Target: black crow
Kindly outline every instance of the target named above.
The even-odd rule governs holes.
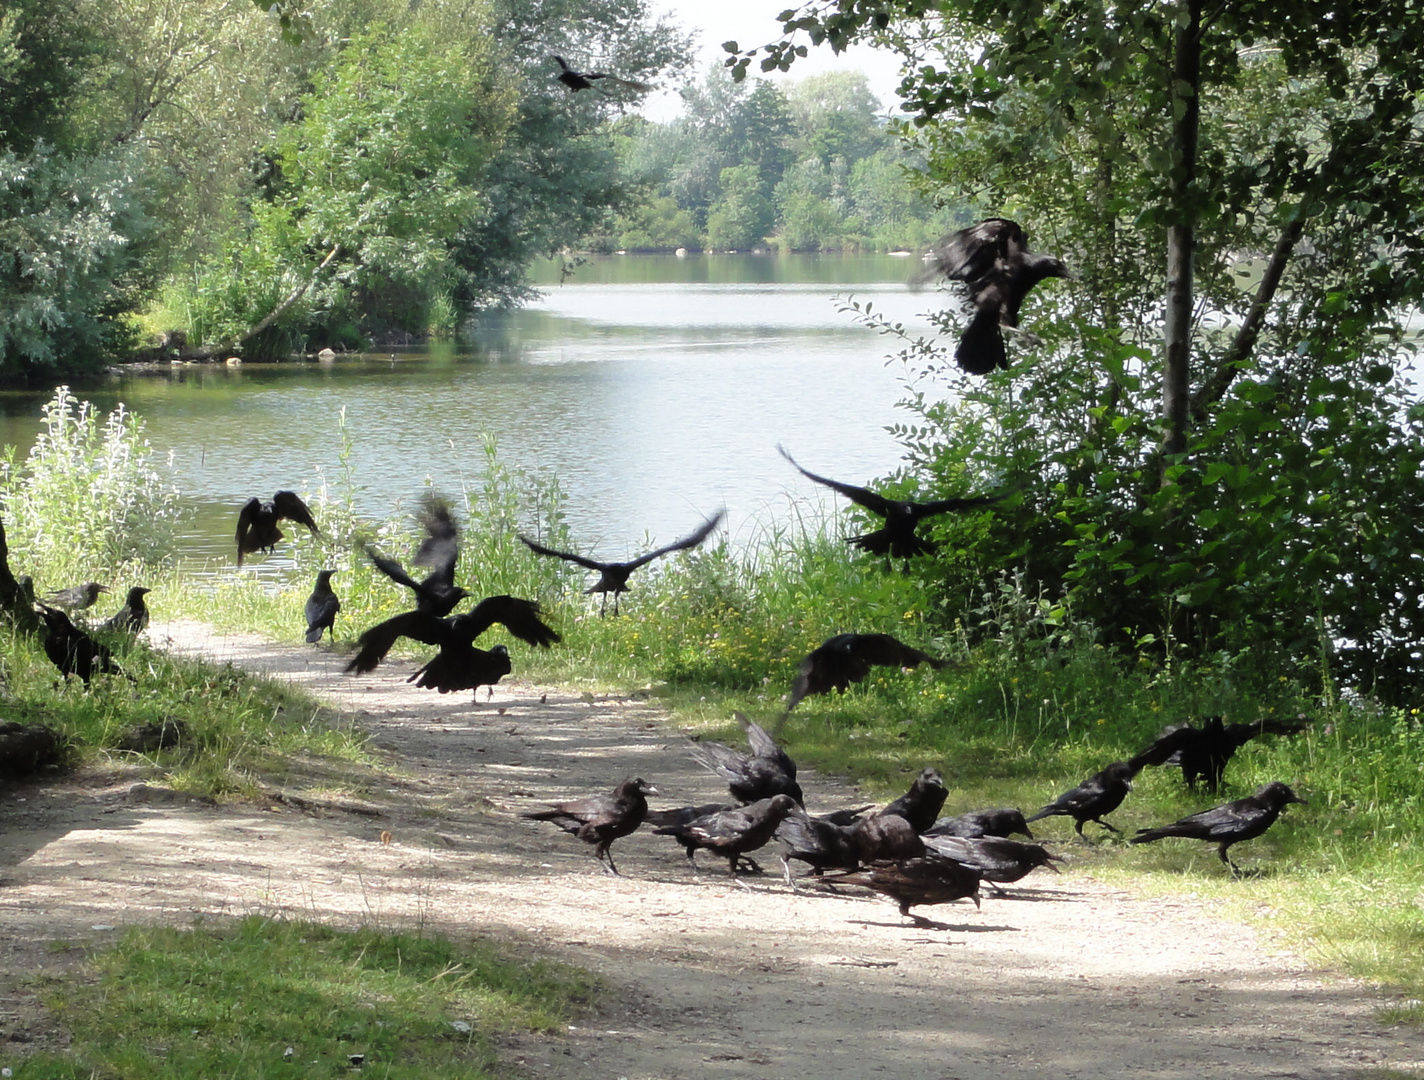
[[[628,591],[627,582],[633,571],[649,562],[666,554],[698,547],[717,526],[723,518],[725,511],[720,511],[706,520],[692,535],[626,562],[603,562],[575,554],[562,552],[549,548],[521,535],[520,539],[532,550],[541,555],[556,557],[599,572],[601,576],[595,584],[585,590],[585,594],[602,593],[601,615],[605,613],[607,594],[613,592],[615,599],[615,616],[618,612],[619,594]]]
[[[646,795],[659,793],[655,787],[638,778],[625,780],[610,793],[557,804],[549,810],[525,813],[525,818],[552,822],[586,843],[595,845],[595,854],[607,874],[620,875],[612,860],[610,848],[613,841],[634,832],[645,819],[648,812]]]
[[[494,685],[512,670],[507,648],[502,644],[493,646],[489,651],[479,649],[461,639],[444,645],[434,657],[406,680],[421,688],[435,689],[442,694],[464,690],[478,691],[479,686],[488,686],[492,698]]]
[[[897,814],[882,814],[862,819],[850,826],[850,836],[858,851],[861,864],[883,861],[895,861],[919,857],[925,854],[925,846],[917,831],[909,821]]]
[[[965,283],[974,312],[956,350],[955,359],[961,370],[980,375],[1008,367],[1002,328],[1017,329],[1019,309],[1025,297],[1038,283],[1050,277],[1069,278],[1065,264],[1055,257],[1029,252],[1027,236],[1016,222],[996,217],[942,238],[930,248],[921,280],[936,274]]]
[[[925,662],[939,670],[949,664],[903,643],[889,634],[862,634],[848,633],[829,638],[802,661],[789,696],[786,711],[790,712],[801,700],[810,695],[828,693],[832,688],[844,693],[851,683],[861,681],[869,675],[872,665],[913,668]]]
[[[932,827],[947,796],[942,776],[936,768],[926,767],[913,783],[909,791],[886,806],[877,816],[899,816],[908,821],[916,833],[923,833]]]
[[[469,593],[454,583],[455,570],[459,555],[459,529],[447,501],[441,495],[428,491],[422,494],[416,516],[425,533],[425,537],[412,560],[413,565],[427,568],[430,573],[421,581],[414,580],[397,561],[382,556],[372,545],[365,546],[366,554],[380,571],[397,583],[411,590],[415,597],[416,610],[441,618],[447,616]]]
[[[1175,725],[1164,730],[1157,738],[1129,762],[1136,768],[1161,765],[1179,765],[1188,786],[1195,787],[1198,780],[1204,780],[1208,791],[1215,792],[1220,784],[1226,765],[1242,745],[1263,734],[1294,735],[1305,729],[1307,724],[1265,719],[1250,723],[1225,725],[1221,716],[1207,716],[1199,729],[1187,724]]]
[[[341,607],[341,603],[331,587],[330,579],[337,571],[324,569],[319,572],[312,591],[305,603],[304,614],[307,624],[305,639],[309,643],[318,643],[325,632],[330,632],[334,638],[334,620]]]
[[[1165,826],[1142,829],[1130,839],[1131,843],[1146,843],[1167,837],[1187,837],[1217,843],[1219,859],[1237,875],[1242,871],[1228,856],[1227,850],[1231,845],[1260,836],[1274,823],[1286,805],[1291,803],[1306,804],[1306,800],[1299,797],[1285,783],[1273,782],[1259,788],[1253,795],[1188,816]]]
[[[552,59],[557,62],[561,70],[556,78],[573,92],[593,88],[594,81],[606,79],[638,91],[647,91],[653,88],[648,84],[626,79],[600,72],[580,72],[573,70],[561,56],[552,55]]]
[[[364,631],[357,640],[358,650],[345,669],[347,673],[365,673],[375,669],[385,657],[398,638],[404,637],[445,648],[459,644],[469,646],[495,623],[500,623],[516,637],[529,644],[546,648],[562,639],[560,635],[539,619],[539,603],[505,595],[483,599],[471,611],[444,618],[417,610],[393,617]]]
[[[320,537],[320,532],[310,510],[301,498],[293,491],[277,491],[269,502],[253,497],[241,508],[236,529],[237,563],[240,567],[246,555],[262,551],[272,553],[284,535],[278,528],[279,521],[290,520],[307,527],[312,534]]]
[[[795,860],[808,864],[814,873],[819,874],[828,869],[854,870],[860,865],[859,848],[852,835],[853,827],[839,824],[806,814],[804,810],[798,808],[784,818],[773,836],[781,845],[780,857],[786,882],[794,889],[798,888],[791,874],[790,861]]]
[[[790,795],[779,794],[743,807],[721,811],[678,825],[659,827],[653,831],[658,834],[671,835],[684,847],[687,857],[696,869],[695,851],[702,848],[728,858],[730,874],[736,879],[738,857],[761,847],[770,841],[781,823],[798,807]]]
[[[959,837],[973,839],[988,837],[1008,837],[1018,832],[1032,840],[1033,836],[1021,810],[1014,808],[1004,808],[966,813],[955,817],[944,817],[936,820],[930,828],[924,831],[926,835]]]
[[[1131,782],[1137,771],[1129,762],[1118,761],[1113,763],[1078,786],[1066,792],[1024,821],[1029,822],[1052,816],[1071,816],[1074,820],[1076,833],[1086,841],[1082,828],[1085,822],[1092,821],[1114,832],[1121,831],[1103,820],[1103,816],[1119,807],[1132,787]]]
[[[777,446],[780,454],[808,479],[831,488],[886,521],[881,528],[870,533],[850,538],[848,542],[872,553],[894,558],[908,559],[917,555],[934,553],[937,546],[934,542],[921,537],[916,532],[917,523],[927,518],[950,512],[970,509],[1000,501],[1008,495],[960,497],[926,502],[890,499],[866,488],[835,481],[808,471],[800,466],[783,446]]]
[[[751,751],[750,755],[716,741],[694,742],[691,753],[698,763],[728,780],[729,789],[733,797],[745,804],[759,801],[780,794],[787,794],[798,804],[804,804],[803,792],[796,780],[797,770],[795,763],[789,756],[763,728],[738,711],[735,716],[746,732]]]
[[[151,590],[149,588],[136,586],[129,589],[123,606],[113,615],[96,628],[102,631],[136,635],[146,629],[150,620],[150,613],[144,598]]]
[[[1043,866],[1057,873],[1052,863],[1064,861],[1061,856],[1053,855],[1039,844],[1028,844],[1004,838],[967,838],[943,836],[925,836],[925,846],[937,854],[954,860],[976,872],[982,881],[988,881],[997,895],[1005,895],[999,884],[1016,882],[1038,867]]]
[[[109,590],[106,586],[93,581],[77,586],[48,593],[48,600],[55,607],[75,611],[88,609],[96,602],[100,594]]]
[[[737,809],[737,804],[717,803],[711,803],[694,806],[688,806],[659,810],[649,810],[645,816],[645,822],[651,826],[679,826],[684,825],[696,819],[723,811]]]
[[[71,675],[78,675],[87,686],[94,674],[123,674],[108,648],[74,625],[65,612],[40,602],[37,606],[45,626],[44,649],[47,656],[66,679]]]
[[[932,928],[940,928],[938,924],[912,913],[909,909],[914,906],[945,903],[969,897],[979,907],[979,874],[956,861],[929,854],[923,857],[894,862],[878,863],[862,871],[826,876],[821,879],[824,883],[841,883],[859,885],[889,896],[898,901],[900,914],[913,920],[917,925]]]

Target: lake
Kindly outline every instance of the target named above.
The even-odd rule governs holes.
[[[684,535],[720,506],[728,508],[727,532],[734,543],[752,543],[766,524],[789,519],[799,502],[831,505],[831,494],[800,477],[775,451],[783,442],[805,468],[860,485],[897,468],[901,450],[885,427],[914,419],[896,406],[906,395],[906,371],[900,362],[885,363],[895,343],[840,312],[837,298],[852,296],[908,327],[930,329],[920,313],[946,301],[941,294],[908,292],[909,259],[886,256],[602,256],[583,265],[562,285],[554,268],[540,267],[542,300],[486,322],[471,347],[437,346],[340,357],[335,362],[181,366],[161,374],[119,376],[80,394],[106,411],[121,401],[145,420],[147,439],[173,466],[175,483],[200,509],[188,551],[230,559],[236,508],[251,495],[268,497],[280,487],[312,492],[341,474],[339,418],[344,408],[360,512],[379,519],[410,503],[428,478],[449,495],[479,484],[485,466],[484,438],[493,437],[503,464],[558,478],[567,496],[568,518],[581,551],[614,558]],[[47,393],[0,395],[0,442],[29,448]]]

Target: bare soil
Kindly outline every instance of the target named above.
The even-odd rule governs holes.
[[[55,1045],[64,1041],[37,1000],[36,985],[127,925],[259,913],[493,936],[593,970],[609,988],[598,1009],[560,1035],[523,1037],[503,1047],[513,1072],[539,1077],[644,1080],[896,1077],[900,1080],[1001,1080],[1006,1077],[1336,1078],[1424,1068],[1424,1040],[1415,1029],[1381,1026],[1373,1017],[1384,1001],[1372,988],[1314,970],[1263,930],[1231,922],[1191,897],[1140,899],[1094,879],[1099,852],[1080,850],[1063,876],[1035,875],[1008,898],[919,909],[948,927],[930,931],[904,922],[891,902],[850,889],[793,891],[771,872],[745,890],[730,883],[720,862],[694,876],[675,843],[644,830],[613,846],[623,878],[602,875],[588,846],[519,812],[642,776],[660,786],[663,806],[722,799],[726,789],[690,761],[685,737],[646,699],[597,698],[505,680],[490,702],[415,690],[403,681],[414,665],[393,664],[359,680],[340,675],[342,657],[323,648],[284,646],[175,622],[149,631],[172,648],[294,681],[355,718],[389,759],[391,772],[358,797],[323,794],[321,763],[267,805],[202,805],[143,784],[124,766],[0,792],[0,1064],[15,1064],[24,1044]],[[802,776],[812,811],[864,802],[834,777]]]

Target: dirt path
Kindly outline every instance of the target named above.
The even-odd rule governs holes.
[[[584,844],[516,814],[546,801],[601,790],[634,773],[659,784],[666,805],[723,798],[724,788],[690,762],[684,742],[646,702],[588,699],[506,681],[487,705],[410,689],[399,665],[362,680],[344,678],[334,654],[209,633],[193,623],[151,630],[174,648],[289,678],[356,716],[400,767],[399,777],[364,799],[382,814],[174,805],[151,793],[129,793],[130,777],[0,795],[0,1042],[51,1037],[21,974],[64,963],[52,942],[96,942],[126,924],[261,912],[407,927],[419,923],[456,935],[475,931],[523,942],[601,973],[616,991],[598,1017],[558,1038],[524,1038],[506,1051],[534,1077],[644,1080],[895,1077],[899,1080],[1002,1080],[1006,1077],[1326,1078],[1424,1067],[1424,1046],[1417,1032],[1375,1024],[1376,994],[1349,981],[1325,979],[1248,928],[1220,919],[1192,900],[1142,900],[1095,882],[1089,854],[1061,878],[1034,878],[1019,898],[923,909],[953,929],[932,932],[905,925],[885,899],[793,892],[770,876],[743,892],[714,867],[695,880],[672,842],[641,831],[614,847],[624,879],[603,876]],[[828,778],[803,776],[811,810],[850,804],[856,794]]]

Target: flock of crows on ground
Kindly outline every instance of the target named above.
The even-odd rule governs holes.
[[[1190,787],[1202,780],[1213,793],[1235,749],[1260,734],[1293,734],[1305,726],[1274,721],[1225,725],[1219,716],[1170,728],[1134,758],[1112,764],[1026,818],[1017,808],[938,818],[947,794],[940,773],[927,767],[906,794],[881,810],[865,807],[812,816],[805,811],[794,762],[761,726],[741,716],[751,753],[710,741],[694,745],[695,759],[727,780],[736,803],[650,811],[645,797],[658,791],[640,779],[627,779],[611,793],[569,802],[526,816],[553,822],[591,845],[606,871],[616,874],[609,846],[647,822],[682,845],[690,861],[700,848],[727,857],[731,874],[758,867],[747,855],[776,840],[786,879],[794,887],[790,861],[806,862],[822,882],[862,885],[892,896],[906,916],[912,906],[978,897],[981,880],[997,888],[1060,860],[1041,845],[1009,839],[1015,832],[1033,838],[1027,823],[1054,815],[1072,817],[1078,837],[1089,820],[1117,832],[1103,817],[1120,806],[1142,767],[1179,764]],[[452,613],[471,594],[455,583],[460,531],[446,500],[427,491],[416,512],[425,536],[411,561],[427,573],[419,580],[370,544],[364,550],[376,569],[412,593],[414,608],[365,630],[358,638],[348,674],[373,672],[402,636],[438,649],[407,681],[443,693],[492,687],[513,669],[507,647],[477,648],[474,641],[497,622],[519,641],[544,649],[562,640],[540,617],[539,603],[506,595],[482,598],[468,612]],[[926,257],[926,273],[965,283],[973,312],[955,353],[961,368],[976,375],[1007,367],[1003,330],[1017,331],[1018,312],[1027,293],[1044,278],[1070,276],[1060,259],[1031,253],[1021,227],[1006,219],[991,219],[943,238]],[[840,691],[867,677],[873,666],[943,668],[947,663],[883,633],[842,633],[827,640],[801,662],[786,702],[787,714],[808,695]],[[926,518],[994,503],[1002,494],[923,501],[897,500],[807,471],[779,446],[780,453],[804,476],[845,496],[884,521],[880,528],[848,541],[869,553],[903,561],[931,552],[935,545],[916,530]],[[1267,830],[1288,803],[1304,801],[1278,781],[1248,796],[1156,828],[1138,830],[1132,844],[1176,836],[1214,841],[1221,861],[1239,875],[1226,850]],[[92,581],[34,604],[46,626],[44,649],[63,675],[123,674],[107,646],[71,620],[65,611],[88,609],[106,588]],[[601,615],[612,592],[615,617],[632,572],[658,558],[700,546],[722,521],[719,511],[683,539],[623,562],[606,562],[519,537],[534,553],[574,563],[600,575],[585,594],[602,594]],[[250,499],[239,512],[236,536],[238,566],[248,554],[274,551],[285,520],[321,535],[310,509],[294,491],[278,491],[271,500]],[[321,570],[305,606],[306,641],[316,643],[333,628],[341,604],[330,583],[334,570]],[[134,587],[121,610],[96,628],[101,634],[135,635],[147,626],[146,588]],[[570,90],[588,89],[602,73],[578,73],[556,56]]]

